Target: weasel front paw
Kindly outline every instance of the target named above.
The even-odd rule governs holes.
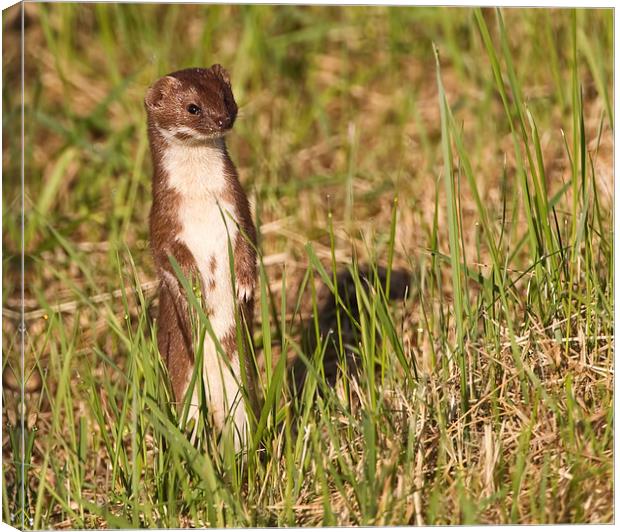
[[[237,287],[237,298],[242,301],[246,302],[251,300],[253,296],[254,292],[254,286],[244,283],[238,283],[236,289]]]

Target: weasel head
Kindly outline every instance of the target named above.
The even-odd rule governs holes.
[[[218,63],[208,68],[192,68],[174,72],[157,80],[148,90],[144,101],[150,127],[156,129],[167,141],[188,144],[204,144],[223,136],[232,128],[237,115],[237,106],[233,96],[229,75]]]

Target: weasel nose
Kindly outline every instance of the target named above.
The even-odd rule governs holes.
[[[231,118],[227,116],[224,116],[217,119],[216,122],[219,127],[223,129],[227,129],[231,127],[232,123],[232,122]]]

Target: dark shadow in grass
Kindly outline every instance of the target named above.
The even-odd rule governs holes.
[[[317,294],[318,307],[317,320],[312,316],[301,324],[301,346],[309,361],[320,342],[322,346],[327,340],[321,367],[315,369],[324,371],[326,384],[333,388],[339,376],[344,370],[351,377],[356,377],[360,368],[360,359],[357,349],[359,334],[360,311],[353,274],[348,268],[337,273],[337,290],[341,303],[339,309],[336,295],[324,284]],[[391,302],[402,301],[410,297],[409,290],[412,279],[411,273],[403,269],[398,269],[391,272],[388,298]],[[372,290],[378,280],[382,287],[386,287],[387,269],[379,266],[374,270],[368,266],[359,266],[359,278],[367,295],[371,298]],[[308,372],[307,362],[297,356],[289,365],[289,381],[294,395],[301,396]],[[343,350],[341,355],[337,315],[338,311],[340,315],[340,327]],[[377,333],[377,343],[383,341]],[[349,309],[349,314],[344,310],[343,306]]]

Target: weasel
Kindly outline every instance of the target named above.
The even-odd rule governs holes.
[[[192,343],[195,336],[190,320],[190,308],[183,288],[175,273],[169,257],[174,257],[186,278],[198,280],[204,310],[228,360],[224,361],[208,331],[205,337],[203,351],[203,383],[210,419],[220,433],[226,427],[233,427],[235,447],[238,451],[247,439],[248,421],[245,400],[241,392],[242,370],[237,343],[236,307],[245,338],[246,325],[251,332],[256,281],[256,234],[247,197],[241,186],[236,169],[227,151],[224,137],[233,127],[238,112],[228,73],[216,63],[209,68],[192,68],[174,72],[157,80],[148,90],[144,101],[147,113],[148,134],[153,163],[152,202],[150,217],[151,248],[160,282],[157,340],[159,351],[167,367],[176,404],[182,405],[194,371],[195,355]],[[199,411],[196,382],[187,419],[195,418],[197,428]],[[254,393],[253,371],[245,370],[250,394]],[[235,284],[234,290],[228,249],[232,249]]]

